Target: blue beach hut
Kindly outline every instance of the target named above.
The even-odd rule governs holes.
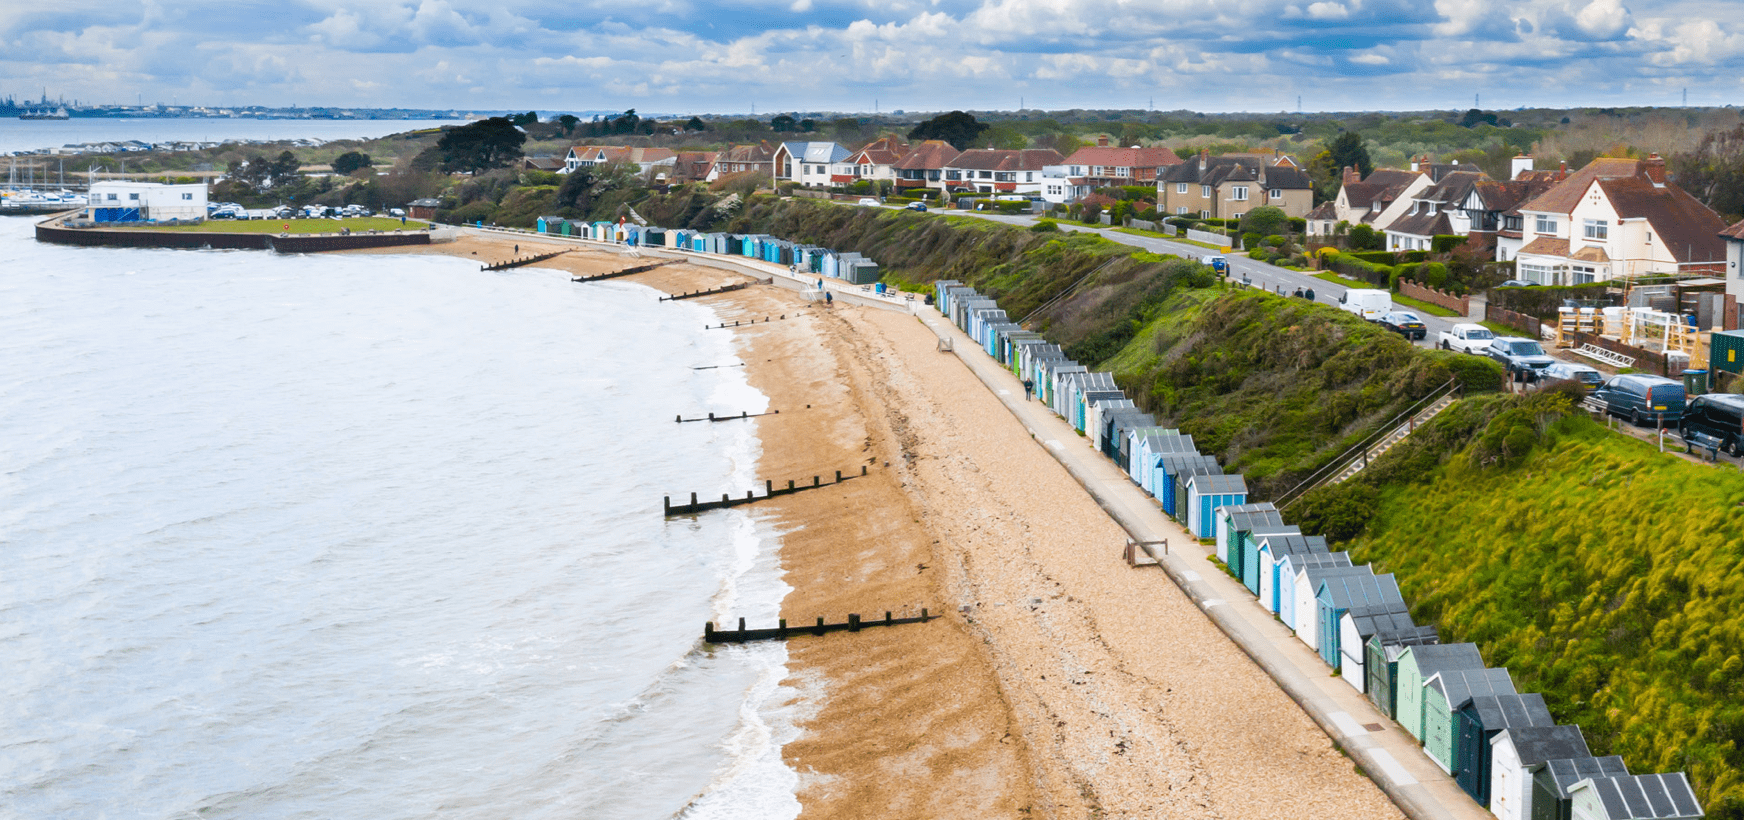
[[[1338,668],[1340,663],[1341,639],[1340,620],[1345,612],[1355,607],[1364,607],[1404,602],[1402,596],[1392,573],[1380,575],[1360,576],[1336,576],[1323,579],[1316,593],[1317,608],[1318,652],[1329,667]]]
[[[1247,492],[1244,478],[1240,475],[1193,475],[1187,480],[1188,530],[1199,538],[1209,538],[1214,534],[1214,514],[1218,507],[1240,505],[1246,502]]]

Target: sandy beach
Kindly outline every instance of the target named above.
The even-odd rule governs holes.
[[[932,623],[790,640],[790,684],[807,700],[802,736],[783,751],[800,776],[805,818],[1156,817],[1199,818],[1315,817],[1392,818],[1403,816],[1284,693],[1159,572],[1132,571],[1119,558],[1125,534],[954,355],[936,352],[934,334],[911,315],[868,308],[811,305],[791,290],[758,286],[705,299],[726,320],[786,314],[790,318],[734,330],[752,382],[781,413],[756,420],[763,450],[758,475],[777,480],[869,468],[866,478],[753,506],[783,533],[780,558],[793,591],[782,605],[789,622],[913,613],[922,607],[947,616]],[[678,263],[628,279],[671,293],[750,280],[713,268]],[[635,264],[614,252],[569,253],[537,267],[594,274]],[[492,261],[510,257],[510,238],[469,237],[425,250]]]

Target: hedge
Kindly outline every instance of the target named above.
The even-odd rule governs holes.
[[[1490,290],[1489,303],[1501,308],[1547,320],[1555,319],[1564,299],[1587,300],[1604,299],[1609,286],[1605,283],[1592,283],[1584,285],[1515,287],[1500,287]]]
[[[1434,253],[1439,254],[1449,253],[1454,248],[1466,244],[1468,237],[1461,235],[1437,235],[1432,237],[1431,248]]]
[[[1350,252],[1345,255],[1368,262],[1376,264],[1384,264],[1389,265],[1394,264],[1398,261],[1393,253],[1382,251],[1359,251],[1357,252]]]

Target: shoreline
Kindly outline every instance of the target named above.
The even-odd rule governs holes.
[[[954,355],[937,353],[935,333],[910,315],[843,304],[814,308],[791,290],[753,287],[709,299],[722,320],[786,313],[790,319],[734,329],[749,380],[781,414],[757,419],[760,476],[775,478],[868,466],[870,478],[756,505],[781,534],[779,560],[790,591],[780,610],[793,623],[925,606],[945,616],[928,624],[789,641],[789,686],[823,698],[806,706],[798,737],[781,754],[800,777],[801,817],[1219,817],[1296,816],[1401,817],[1399,810],[1342,755],[1329,737],[1162,573],[1134,573],[1118,559],[1125,532]],[[635,281],[670,293],[743,281],[746,276],[680,263],[637,276]],[[507,256],[513,238],[467,236],[455,244],[371,252]],[[564,255],[538,266],[583,273],[623,267],[613,255],[592,250]]]

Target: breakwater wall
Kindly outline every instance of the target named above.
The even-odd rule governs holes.
[[[282,253],[307,253],[391,247],[429,245],[432,239],[429,231],[410,231],[401,233],[319,234],[287,235],[256,233],[193,232],[138,230],[113,230],[97,228],[66,228],[50,220],[35,227],[37,241],[59,244],[82,246],[187,249],[273,250]]]

